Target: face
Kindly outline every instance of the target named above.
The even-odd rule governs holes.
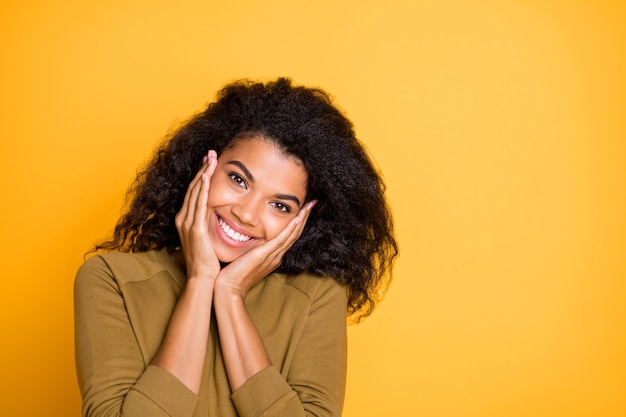
[[[208,214],[209,236],[218,259],[223,262],[231,262],[255,247],[277,236],[297,214],[305,201],[307,189],[307,173],[299,160],[280,151],[271,141],[257,137],[239,140],[234,146],[223,151],[219,157],[217,167],[211,179],[208,200]]]

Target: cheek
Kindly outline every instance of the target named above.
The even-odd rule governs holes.
[[[287,217],[282,217],[268,216],[265,222],[266,239],[268,240],[272,239],[277,236],[286,228],[289,223],[295,216],[295,214]]]
[[[212,178],[210,184],[208,195],[208,207],[216,207],[222,205],[224,205],[226,200],[228,200],[228,189],[225,188],[225,183],[217,178]]]

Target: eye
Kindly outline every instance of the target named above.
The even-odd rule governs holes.
[[[229,176],[234,184],[235,184],[243,188],[247,188],[247,184],[245,180],[242,177],[235,173],[230,173]]]
[[[279,202],[272,202],[271,205],[275,207],[278,210],[284,213],[290,213],[291,211],[291,207],[283,203]]]

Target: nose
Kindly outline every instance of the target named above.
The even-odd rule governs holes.
[[[261,202],[256,200],[253,196],[247,196],[231,206],[231,211],[239,220],[243,224],[254,226],[257,226],[259,222],[262,206]]]

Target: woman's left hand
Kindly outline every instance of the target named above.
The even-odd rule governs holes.
[[[226,292],[237,295],[244,299],[249,289],[278,267],[285,253],[301,235],[309,215],[316,201],[311,201],[304,206],[279,235],[246,253],[222,269],[217,278],[215,286],[215,293]]]

